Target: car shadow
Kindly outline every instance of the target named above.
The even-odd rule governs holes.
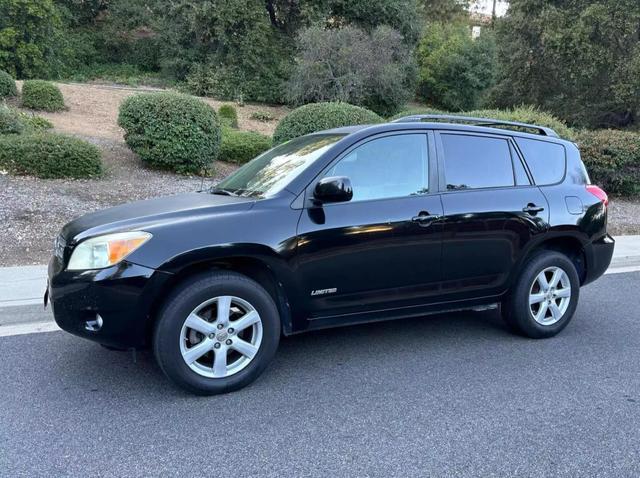
[[[316,331],[282,338],[279,349],[272,364],[257,382],[245,390],[294,386],[301,381],[326,380],[328,370],[348,364],[350,368],[359,370],[376,369],[382,374],[389,363],[381,364],[379,358],[391,352],[396,360],[405,362],[436,360],[443,354],[454,354],[459,350],[486,342],[488,346],[511,336],[496,310],[478,312],[470,311],[431,315],[423,317],[371,323]],[[161,372],[150,350],[136,351],[111,351],[92,343],[64,334],[63,340],[68,343],[65,354],[60,355],[56,373],[67,396],[74,399],[93,394],[113,397],[127,395],[170,398],[192,397],[171,385]]]

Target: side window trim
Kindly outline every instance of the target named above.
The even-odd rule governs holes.
[[[535,186],[535,182],[532,174],[530,170],[528,165],[524,159],[524,157],[518,146],[516,141],[510,136],[509,141],[510,147],[513,161],[519,161],[522,166],[529,181],[529,185],[518,185],[516,180],[516,187],[520,187]],[[514,165],[514,175],[515,173],[515,163]]]
[[[448,130],[435,130],[435,144],[438,172],[438,193],[455,193],[484,190],[529,187],[535,187],[535,183],[526,163],[523,159],[522,154],[519,149],[515,149],[517,146],[511,136],[507,135],[480,133],[470,131]],[[445,173],[445,161],[444,146],[441,139],[443,134],[466,136],[474,136],[488,138],[501,139],[507,141],[509,147],[512,163],[511,163],[514,185],[508,186],[498,186],[479,188],[475,188],[452,190],[447,189]],[[515,150],[524,168],[530,183],[529,185],[518,185],[517,182],[513,153],[514,149]]]
[[[426,153],[427,167],[428,178],[422,178],[429,190],[419,197],[437,194],[437,177],[432,176],[432,171],[435,166],[436,158],[435,147],[432,143],[433,139],[429,135],[429,131],[433,135],[432,130],[418,129],[415,130],[405,130],[388,132],[375,134],[362,139],[349,147],[338,155],[326,166],[317,174],[304,190],[305,201],[304,208],[317,207],[313,202],[313,191],[317,182],[321,179],[340,161],[347,156],[357,148],[375,140],[387,137],[409,135],[422,135],[425,142],[424,152]],[[378,198],[355,201],[359,203],[372,202],[384,200],[396,200],[413,196],[393,196],[395,197]],[[343,202],[326,204],[322,207],[332,207],[350,204],[354,201]]]
[[[567,175],[568,167],[568,156],[566,147],[562,144],[554,142],[550,143],[560,146],[562,148],[564,156],[564,165],[563,174],[560,180],[554,183],[546,184],[542,184],[538,185],[533,175],[533,172],[528,164],[525,156],[523,151],[518,143],[517,139],[513,138],[512,140],[521,158],[521,159],[530,175],[530,180],[532,185],[539,186],[552,186],[556,185],[561,184],[565,181]],[[537,140],[530,140],[533,141],[538,141],[545,142],[549,143],[549,141]]]

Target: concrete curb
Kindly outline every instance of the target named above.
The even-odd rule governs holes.
[[[39,265],[35,266],[21,266],[0,268],[0,308],[17,306],[42,304],[47,281],[47,266]],[[620,272],[629,272],[640,269],[640,235],[620,236],[615,238],[616,245],[609,273]]]

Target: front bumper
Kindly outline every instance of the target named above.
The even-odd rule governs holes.
[[[582,285],[585,285],[595,280],[603,275],[608,268],[611,262],[615,245],[615,240],[608,234],[591,243],[585,250],[587,264],[585,280]]]
[[[55,320],[62,329],[72,334],[110,346],[122,348],[141,348],[147,346],[151,312],[155,300],[160,294],[162,288],[170,278],[170,274],[124,261],[110,268],[84,271],[66,271],[58,257],[53,257],[49,264],[48,274],[49,278],[48,292]],[[102,326],[97,330],[90,330],[86,323],[96,320],[98,314],[102,320]]]

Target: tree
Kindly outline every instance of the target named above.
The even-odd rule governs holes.
[[[636,0],[575,0],[568,2],[533,0],[512,0],[506,18],[497,22],[497,39],[499,47],[499,82],[491,97],[496,106],[507,106],[525,103],[537,105],[576,125],[587,126],[613,126],[628,124],[640,110],[640,3]]]
[[[417,52],[419,85],[418,90],[419,96],[431,105],[450,111],[462,111],[476,108],[486,90],[493,84],[495,64],[495,48],[493,37],[486,32],[477,39],[472,39],[468,26],[461,23],[447,24],[435,23],[428,26],[418,46]]]
[[[352,25],[341,28],[328,29],[319,27],[311,27],[302,31],[298,38],[298,47],[299,55],[287,89],[289,102],[296,105],[310,102],[333,101],[340,101],[366,107],[384,116],[388,116],[398,111],[411,96],[415,71],[410,49],[404,44],[402,35],[388,26],[377,27],[369,33]]]
[[[4,70],[18,78],[49,77],[56,68],[55,43],[60,38],[62,25],[59,12],[52,0],[0,0],[0,70]]]

